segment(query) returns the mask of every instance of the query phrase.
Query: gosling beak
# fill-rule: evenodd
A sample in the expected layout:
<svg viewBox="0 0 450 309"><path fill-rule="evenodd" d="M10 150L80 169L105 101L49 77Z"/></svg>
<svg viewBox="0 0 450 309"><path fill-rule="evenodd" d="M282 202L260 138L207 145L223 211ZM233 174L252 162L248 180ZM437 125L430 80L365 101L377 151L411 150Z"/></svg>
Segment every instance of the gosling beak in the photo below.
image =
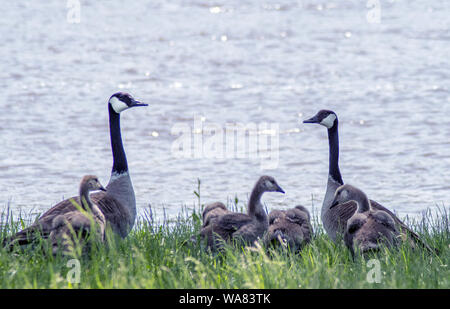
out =
<svg viewBox="0 0 450 309"><path fill-rule="evenodd" d="M316 115L311 118L303 121L303 123L320 123L319 119L318 121L318 116Z"/></svg>
<svg viewBox="0 0 450 309"><path fill-rule="evenodd" d="M99 190L104 191L106 192L107 190L102 186L100 186Z"/></svg>
<svg viewBox="0 0 450 309"><path fill-rule="evenodd" d="M130 107L143 106L147 106L149 105L145 103L141 103L141 102L134 99L133 98L130 106Z"/></svg>
<svg viewBox="0 0 450 309"><path fill-rule="evenodd" d="M277 184L276 192L279 192L285 194L285 191L278 185Z"/></svg>
<svg viewBox="0 0 450 309"><path fill-rule="evenodd" d="M333 200L332 204L329 209L333 208L339 204L339 201L335 200Z"/></svg>

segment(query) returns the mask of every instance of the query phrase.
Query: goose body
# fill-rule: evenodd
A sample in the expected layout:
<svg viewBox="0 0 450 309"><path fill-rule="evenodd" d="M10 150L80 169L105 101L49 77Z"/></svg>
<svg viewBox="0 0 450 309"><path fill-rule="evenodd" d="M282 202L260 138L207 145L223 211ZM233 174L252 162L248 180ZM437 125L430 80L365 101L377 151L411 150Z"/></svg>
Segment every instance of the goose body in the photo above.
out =
<svg viewBox="0 0 450 309"><path fill-rule="evenodd" d="M248 205L248 209L247 214L231 212L221 203L216 203L215 207L207 207L203 213L205 218L210 221L204 221L204 226L200 232L201 238L206 238L208 247L214 250L220 247L220 240L228 241L232 240L241 241L246 244L253 244L257 239L262 238L268 227L268 217L261 202L261 198L264 192L278 192L285 193L276 182L274 178L269 176L262 176L255 185L252 191ZM216 209L215 218L207 214Z"/></svg>
<svg viewBox="0 0 450 309"><path fill-rule="evenodd" d="M202 229L216 222L218 218L228 213L231 213L222 202L214 202L214 203L207 205L203 211L202 215L203 221Z"/></svg>
<svg viewBox="0 0 450 309"><path fill-rule="evenodd" d="M75 238L79 236L81 241L85 240L84 238L88 236L96 237L99 241L103 241L104 237L106 220L98 205L92 202L90 198L90 192L97 190L107 191L100 183L97 177L92 175L88 175L82 178L80 185L79 193L80 205L85 212L81 212L80 210L70 211L60 215L56 216L52 223L51 230L49 236L52 244L53 254L57 254L60 245L62 245L63 252L67 252L70 246L75 244Z"/></svg>
<svg viewBox="0 0 450 309"><path fill-rule="evenodd" d="M146 106L148 105L135 100L132 96L126 93L119 92L111 96L108 102L109 122L112 153L113 153L113 165L110 179L105 192L101 192L95 193L90 196L92 203L96 204L104 215L107 223L111 227L114 232L123 238L127 236L134 224L136 216L136 204L134 190L128 170L128 166L126 157L122 142L120 124L120 113L126 109L138 106ZM72 199L77 203L81 205L79 195L65 200L57 204L40 216L38 220L29 227L6 239L4 244L12 245L16 243L20 245L27 244L34 240L37 232L41 234L44 239L48 237L53 226L53 222L58 216L77 210L70 200Z"/></svg>
<svg viewBox="0 0 450 309"><path fill-rule="evenodd" d="M323 202L321 212L321 218L324 228L331 239L336 243L338 235L342 235L347 229L347 222L357 210L357 204L353 201L348 201L331 207L333 202L336 190L344 184L339 167L339 148L338 125L338 120L337 116L333 111L327 110L321 110L313 117L303 122L306 123L314 123L323 125L327 128L329 145L329 168L326 192ZM382 211L388 214L400 228L404 238L410 237L414 244L418 244L430 251L434 251L430 247L421 240L418 235L411 230L391 211L377 202L370 200L372 209Z"/></svg>
<svg viewBox="0 0 450 309"><path fill-rule="evenodd" d="M335 206L349 201L353 201L357 204L357 208L355 212L348 221L344 236L344 242L351 252L353 257L355 256L355 249L362 253L378 250L382 244L389 247L397 245L400 234L394 219L390 214L382 210L376 210L371 207L371 203L364 192L353 186L346 184L339 187L335 193L331 208Z"/></svg>
<svg viewBox="0 0 450 309"><path fill-rule="evenodd" d="M310 221L310 215L308 211L304 206L299 205L291 209L285 210L272 210L269 215L269 225L267 233L264 238L265 245L283 245L288 247L293 251L299 251L305 245L311 241L313 230Z"/></svg>

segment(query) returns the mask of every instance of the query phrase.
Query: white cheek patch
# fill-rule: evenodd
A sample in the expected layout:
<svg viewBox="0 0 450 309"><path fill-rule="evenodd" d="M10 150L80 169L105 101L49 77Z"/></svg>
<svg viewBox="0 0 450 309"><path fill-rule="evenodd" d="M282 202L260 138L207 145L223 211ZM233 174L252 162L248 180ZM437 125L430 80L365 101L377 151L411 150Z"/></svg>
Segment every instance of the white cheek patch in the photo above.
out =
<svg viewBox="0 0 450 309"><path fill-rule="evenodd" d="M345 190L344 189L341 193L341 197L344 199L347 199L348 195L348 192Z"/></svg>
<svg viewBox="0 0 450 309"><path fill-rule="evenodd" d="M336 116L334 114L330 114L319 123L329 129L333 127L334 123L335 119L336 121Z"/></svg>
<svg viewBox="0 0 450 309"><path fill-rule="evenodd" d="M127 104L121 101L116 97L112 97L109 102L116 113L119 113L123 111L124 110L129 108Z"/></svg>

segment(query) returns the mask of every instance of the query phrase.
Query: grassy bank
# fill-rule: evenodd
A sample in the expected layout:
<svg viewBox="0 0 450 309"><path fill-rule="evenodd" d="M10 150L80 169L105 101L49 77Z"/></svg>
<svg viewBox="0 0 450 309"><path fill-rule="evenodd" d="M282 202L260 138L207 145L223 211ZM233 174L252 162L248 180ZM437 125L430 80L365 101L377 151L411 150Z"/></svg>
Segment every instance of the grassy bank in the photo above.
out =
<svg viewBox="0 0 450 309"><path fill-rule="evenodd" d="M385 250L376 256L380 267L380 283L372 283L366 279L375 266L360 258L353 262L348 251L343 244L334 245L314 218L315 235L314 240L299 254L294 254L281 250L258 248L246 249L229 247L221 254L212 254L204 251L201 244L194 244L189 241L190 237L199 230L201 223L197 212L185 213L175 222L155 223L150 216L142 216L127 239L111 239L108 246L104 245L93 249L90 256L78 257L80 264L80 283L70 283L66 276L73 277L74 264L68 264L69 258L60 256L54 257L48 254L49 250L44 241L33 248L26 248L10 252L0 249L0 288L269 288L450 288L450 278L449 215L447 211L440 209L433 216L430 212L420 221L409 220L408 224L432 246L440 250L439 255L432 255L421 249L413 250L406 245L394 250ZM25 221L3 216L0 238L23 227Z"/></svg>

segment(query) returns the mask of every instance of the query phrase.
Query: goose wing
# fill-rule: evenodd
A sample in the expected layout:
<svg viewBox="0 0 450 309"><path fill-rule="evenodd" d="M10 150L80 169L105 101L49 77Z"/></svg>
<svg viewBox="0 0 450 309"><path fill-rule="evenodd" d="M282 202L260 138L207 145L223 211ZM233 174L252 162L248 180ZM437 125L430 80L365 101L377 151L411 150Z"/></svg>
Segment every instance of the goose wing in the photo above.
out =
<svg viewBox="0 0 450 309"><path fill-rule="evenodd" d="M377 223L382 225L390 230L395 231L397 231L394 219L386 212L379 210L371 213L370 215Z"/></svg>
<svg viewBox="0 0 450 309"><path fill-rule="evenodd" d="M252 222L252 220L248 215L241 213L229 213L222 216L218 219L217 224L216 224L219 229L225 231L229 233L232 233L238 230L243 226L251 222Z"/></svg>
<svg viewBox="0 0 450 309"><path fill-rule="evenodd" d="M395 224L399 226L401 231L405 234L409 236L415 244L417 244L424 248L430 252L435 253L437 253L437 250L432 248L426 243L422 240L418 234L413 231L405 224L392 212L391 211L380 204L374 201L370 200L371 204L371 205L374 210L383 211L386 213L394 220Z"/></svg>
<svg viewBox="0 0 450 309"><path fill-rule="evenodd" d="M214 222L216 222L219 217L224 215L230 212L224 204L220 202L216 202L206 206L202 214L203 222L203 228L209 225Z"/></svg>
<svg viewBox="0 0 450 309"><path fill-rule="evenodd" d="M337 232L343 233L346 231L347 225L348 220L353 216L356 211L357 207L356 203L352 201L350 201L343 203L339 204L334 207L330 208L327 212L327 216L330 218L335 218L332 222L333 227Z"/></svg>
<svg viewBox="0 0 450 309"><path fill-rule="evenodd" d="M251 222L251 218L247 215L240 213L231 213L231 212L218 217L215 221L208 225L202 228L200 232L200 236L205 239L206 238L208 246L214 250L221 247L221 243L215 235L217 235L224 240L228 240L232 238L233 233L240 229L243 226Z"/></svg>

